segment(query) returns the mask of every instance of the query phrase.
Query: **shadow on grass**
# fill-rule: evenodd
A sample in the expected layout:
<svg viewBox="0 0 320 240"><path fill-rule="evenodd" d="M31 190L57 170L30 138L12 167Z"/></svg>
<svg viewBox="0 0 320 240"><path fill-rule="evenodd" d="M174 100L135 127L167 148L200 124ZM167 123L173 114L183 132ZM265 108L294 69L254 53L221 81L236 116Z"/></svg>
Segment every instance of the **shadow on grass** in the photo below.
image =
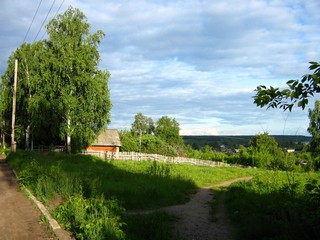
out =
<svg viewBox="0 0 320 240"><path fill-rule="evenodd" d="M74 194L82 190L82 194L86 197L93 197L97 195L103 195L107 198L113 197L119 200L127 210L151 209L186 202L190 194L194 192L196 188L195 184L189 179L185 179L178 176L170 176L166 177L147 174L147 170L152 162L131 162L121 163L112 161L108 162L92 156L60 154L55 153L43 154L24 152L18 152L7 157L10 164L18 173L28 175L23 179L30 185L29 187L34 190L38 188L42 189L46 187L54 189L60 188L60 191L68 192ZM44 182L52 181L52 186L39 186L38 179L43 178ZM37 162L34 172L24 171L32 162ZM79 182L81 189L75 185ZM62 185L66 190L62 190Z"/></svg>
<svg viewBox="0 0 320 240"><path fill-rule="evenodd" d="M313 199L302 190L294 189L289 189L285 186L276 189L268 190L268 185L254 182L247 183L239 183L231 186L226 193L226 204L229 216L237 230L237 239L320 239L320 227L319 223L320 215L320 207L319 200Z"/></svg>
<svg viewBox="0 0 320 240"><path fill-rule="evenodd" d="M172 240L170 239L179 240L183 240L183 238L176 233L172 232L170 225L172 222L176 221L176 217L167 213L163 211L157 211L150 214L136 215L131 215L126 216L126 220L127 226L126 224L125 230L127 234L128 239L133 240Z"/></svg>

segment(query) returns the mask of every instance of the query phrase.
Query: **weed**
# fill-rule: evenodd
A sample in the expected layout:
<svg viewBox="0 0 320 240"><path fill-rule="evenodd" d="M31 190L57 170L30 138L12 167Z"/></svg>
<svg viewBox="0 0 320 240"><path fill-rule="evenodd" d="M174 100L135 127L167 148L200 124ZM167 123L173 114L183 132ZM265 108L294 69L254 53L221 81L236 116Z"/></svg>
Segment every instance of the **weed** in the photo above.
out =
<svg viewBox="0 0 320 240"><path fill-rule="evenodd" d="M170 175L170 165L168 164L162 164L158 163L155 161L154 160L147 170L147 174L153 176L165 177L169 177Z"/></svg>
<svg viewBox="0 0 320 240"><path fill-rule="evenodd" d="M30 186L36 183L38 179L43 173L43 169L42 167L37 161L33 160L19 173L18 178L18 182L21 184L28 186Z"/></svg>
<svg viewBox="0 0 320 240"><path fill-rule="evenodd" d="M124 224L121 219L121 216L124 215L125 210L119 204L116 199L105 200L104 197L100 197L85 199L80 195L69 197L69 200L64 203L53 212L53 216L67 229L73 232L77 239L111 239L120 240L125 239L125 235L121 228Z"/></svg>

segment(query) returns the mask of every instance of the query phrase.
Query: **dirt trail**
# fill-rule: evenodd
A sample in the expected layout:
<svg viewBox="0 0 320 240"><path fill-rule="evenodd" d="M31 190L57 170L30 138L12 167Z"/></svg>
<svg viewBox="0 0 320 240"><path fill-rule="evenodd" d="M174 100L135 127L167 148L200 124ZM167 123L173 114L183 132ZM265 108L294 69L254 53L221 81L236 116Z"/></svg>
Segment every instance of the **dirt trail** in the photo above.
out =
<svg viewBox="0 0 320 240"><path fill-rule="evenodd" d="M0 156L0 238L4 240L20 240L50 239L54 239L54 235L49 233L46 228L45 224L40 224L40 213L34 205L20 192L14 175L4 158Z"/></svg>
<svg viewBox="0 0 320 240"><path fill-rule="evenodd" d="M217 220L214 222L212 222L210 214L211 208L208 203L213 199L211 188L214 187L226 187L235 182L244 180L248 180L252 179L252 176L244 177L235 179L219 184L200 189L191 199L188 203L181 205L172 206L164 208L168 213L171 213L179 217L179 221L175 222L173 227L175 231L181 234L185 239L190 240L227 240L232 239L232 229L225 215L224 203L224 194L222 195L215 216Z"/></svg>

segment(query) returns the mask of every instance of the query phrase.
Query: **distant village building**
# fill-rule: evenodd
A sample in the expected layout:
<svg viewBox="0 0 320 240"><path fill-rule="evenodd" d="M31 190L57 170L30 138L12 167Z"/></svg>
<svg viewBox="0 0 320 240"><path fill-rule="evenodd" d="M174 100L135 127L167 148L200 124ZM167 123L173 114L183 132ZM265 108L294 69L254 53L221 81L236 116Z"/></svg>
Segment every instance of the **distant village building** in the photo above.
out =
<svg viewBox="0 0 320 240"><path fill-rule="evenodd" d="M286 152L289 153L294 153L295 151L295 149L286 149Z"/></svg>
<svg viewBox="0 0 320 240"><path fill-rule="evenodd" d="M96 139L92 145L87 147L86 150L89 151L99 151L103 152L107 151L112 152L119 152L121 146L121 142L118 130L114 129L108 129L102 132L101 132L97 139Z"/></svg>

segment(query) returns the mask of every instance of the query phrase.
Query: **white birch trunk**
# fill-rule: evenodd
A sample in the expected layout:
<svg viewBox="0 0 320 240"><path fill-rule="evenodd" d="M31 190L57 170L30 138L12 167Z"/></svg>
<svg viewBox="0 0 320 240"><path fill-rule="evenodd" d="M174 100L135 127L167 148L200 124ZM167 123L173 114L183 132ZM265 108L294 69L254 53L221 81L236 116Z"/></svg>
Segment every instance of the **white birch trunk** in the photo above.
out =
<svg viewBox="0 0 320 240"><path fill-rule="evenodd" d="M2 144L1 142L3 149L6 149L5 138L5 133L3 129L2 130L1 134ZM3 120L3 128L5 125L5 120Z"/></svg>
<svg viewBox="0 0 320 240"><path fill-rule="evenodd" d="M28 150L30 150L30 144L29 146L30 138L30 124L29 124L26 129L25 145L25 149Z"/></svg>
<svg viewBox="0 0 320 240"><path fill-rule="evenodd" d="M66 147L67 153L70 153L71 151L71 140L70 127L71 123L70 114L67 118L67 132L66 143Z"/></svg>
<svg viewBox="0 0 320 240"><path fill-rule="evenodd" d="M26 131L25 144L25 149L33 151L33 144L30 140L31 133L32 115L33 114L31 114L28 125L25 131ZM31 98L30 81L30 77L28 68L28 64L25 58L24 60L26 69L26 73L28 86L29 96L29 101ZM31 144L31 148L30 146Z"/></svg>

